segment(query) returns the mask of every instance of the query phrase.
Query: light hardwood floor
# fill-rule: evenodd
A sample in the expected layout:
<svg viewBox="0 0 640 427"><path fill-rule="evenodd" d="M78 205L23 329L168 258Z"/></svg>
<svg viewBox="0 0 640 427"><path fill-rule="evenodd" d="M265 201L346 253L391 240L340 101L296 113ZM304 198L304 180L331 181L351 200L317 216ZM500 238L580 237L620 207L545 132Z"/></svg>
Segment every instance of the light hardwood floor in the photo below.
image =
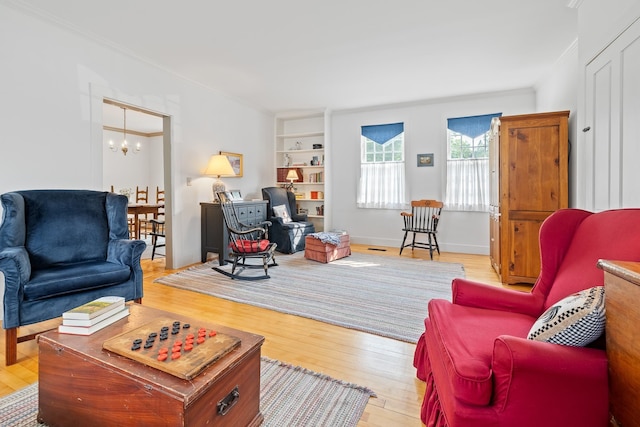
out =
<svg viewBox="0 0 640 427"><path fill-rule="evenodd" d="M154 279L177 271L165 269L163 258L142 261L144 273L144 293L143 304L192 317L203 319L265 336L266 340L262 348L262 355L329 375L342 380L369 387L379 396L371 399L360 421L359 426L421 426L419 412L425 384L416 379L412 364L415 345L331 325L300 317L284 314L153 283ZM0 397L38 381L37 346L35 340L18 345L18 363L8 367L4 367L4 354L0 354L3 368L0 374ZM434 254L434 260L463 263L467 279L501 286L496 275L492 270L487 256L449 253ZM373 247L387 251L372 251L370 246L352 244L352 251L398 257L398 248ZM56 319L33 327L22 328L21 332L41 330L45 327L55 328L61 320ZM428 250L405 250L402 256L429 259ZM0 348L4 352L4 333L1 333Z"/></svg>

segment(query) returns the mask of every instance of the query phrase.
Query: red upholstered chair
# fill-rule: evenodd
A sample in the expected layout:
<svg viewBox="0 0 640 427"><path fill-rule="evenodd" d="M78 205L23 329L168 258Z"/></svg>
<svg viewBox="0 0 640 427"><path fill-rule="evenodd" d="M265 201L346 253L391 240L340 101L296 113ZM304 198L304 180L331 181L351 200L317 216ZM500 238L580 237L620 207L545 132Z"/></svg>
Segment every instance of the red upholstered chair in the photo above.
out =
<svg viewBox="0 0 640 427"><path fill-rule="evenodd" d="M418 378L427 382L421 414L422 421L428 426L468 427L526 426L606 426L608 422L607 356L601 345L578 347L526 339L531 327L545 310L570 295L584 289L604 285L603 272L596 266L598 259L640 261L640 209L622 209L595 213L574 209L556 211L543 224L540 231L541 272L530 294L455 278L452 285L452 302L435 299L428 303L429 316L425 321L425 333L420 337L414 358Z"/></svg>

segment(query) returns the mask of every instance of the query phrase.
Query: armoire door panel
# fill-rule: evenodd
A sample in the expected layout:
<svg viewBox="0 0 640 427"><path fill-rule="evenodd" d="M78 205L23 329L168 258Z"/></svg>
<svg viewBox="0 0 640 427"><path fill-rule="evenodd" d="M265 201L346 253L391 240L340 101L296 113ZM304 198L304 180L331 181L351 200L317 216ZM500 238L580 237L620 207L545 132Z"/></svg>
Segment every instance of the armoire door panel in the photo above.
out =
<svg viewBox="0 0 640 427"><path fill-rule="evenodd" d="M509 227L509 262L508 267L510 276L518 277L520 282L524 282L533 283L538 276L540 271L539 244L539 232L542 221L538 220L529 221L521 220L510 220L508 225Z"/></svg>
<svg viewBox="0 0 640 427"><path fill-rule="evenodd" d="M559 208L559 201L558 186L560 170L559 165L559 149L558 130L556 126L534 127L510 129L509 134L509 173L508 194L510 210L536 210L551 211Z"/></svg>

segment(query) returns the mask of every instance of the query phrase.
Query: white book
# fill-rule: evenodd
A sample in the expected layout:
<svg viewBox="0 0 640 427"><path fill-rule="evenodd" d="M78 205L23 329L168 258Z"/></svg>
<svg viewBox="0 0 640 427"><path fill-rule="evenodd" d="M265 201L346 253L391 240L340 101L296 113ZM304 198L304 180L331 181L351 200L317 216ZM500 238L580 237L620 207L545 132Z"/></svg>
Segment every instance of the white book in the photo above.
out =
<svg viewBox="0 0 640 427"><path fill-rule="evenodd" d="M125 301L123 297L115 296L105 296L85 304L63 313L63 319L91 319L110 311L114 311L120 309L124 306Z"/></svg>
<svg viewBox="0 0 640 427"><path fill-rule="evenodd" d="M91 319L75 319L63 318L62 325L69 326L74 326L87 327L92 326L108 318L125 309L125 305L117 305L112 309Z"/></svg>
<svg viewBox="0 0 640 427"><path fill-rule="evenodd" d="M59 333L71 334L80 335L90 335L99 330L129 315L129 308L125 306L125 308L112 314L105 319L100 322L88 327L82 326L59 325L58 330Z"/></svg>

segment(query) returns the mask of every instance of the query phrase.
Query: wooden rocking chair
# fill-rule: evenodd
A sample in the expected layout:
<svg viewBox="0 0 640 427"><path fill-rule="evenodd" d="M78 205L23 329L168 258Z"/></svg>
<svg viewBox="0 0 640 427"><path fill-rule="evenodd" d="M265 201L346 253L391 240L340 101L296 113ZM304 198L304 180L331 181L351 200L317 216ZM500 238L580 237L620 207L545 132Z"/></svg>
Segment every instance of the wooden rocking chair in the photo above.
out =
<svg viewBox="0 0 640 427"><path fill-rule="evenodd" d="M231 273L219 267L211 267L215 270L233 279L248 280L258 280L271 278L268 274L268 267L277 266L274 254L277 244L268 240L268 227L272 223L267 221L254 225L246 225L239 221L234 205L225 192L217 192L221 204L221 208L228 233L229 245L229 261L233 263ZM264 268L264 275L256 276L241 276L240 273L246 268ZM253 258L262 258L262 264L247 264L246 260ZM240 270L236 274L236 267L241 266Z"/></svg>
<svg viewBox="0 0 640 427"><path fill-rule="evenodd" d="M400 256L404 247L428 249L430 253L430 258L433 259L433 251L436 250L440 254L437 238L437 228L443 206L442 201L430 200L411 201L412 213L404 212L400 213L404 221L404 236L400 250ZM416 234L427 234L428 242L420 242L416 241ZM405 244L409 232L414 233L410 243Z"/></svg>

